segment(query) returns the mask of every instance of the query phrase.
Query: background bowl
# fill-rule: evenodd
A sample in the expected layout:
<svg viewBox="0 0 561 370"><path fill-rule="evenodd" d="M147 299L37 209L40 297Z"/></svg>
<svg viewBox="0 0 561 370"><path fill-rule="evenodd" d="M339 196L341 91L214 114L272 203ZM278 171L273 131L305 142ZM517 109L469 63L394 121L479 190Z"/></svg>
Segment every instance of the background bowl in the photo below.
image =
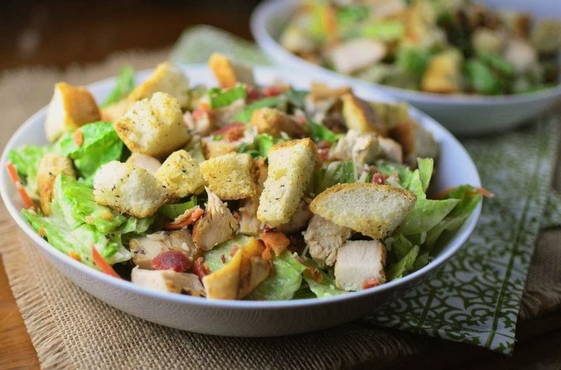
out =
<svg viewBox="0 0 561 370"><path fill-rule="evenodd" d="M441 95L397 88L368 82L332 71L304 60L285 50L277 41L278 37L297 7L301 0L269 0L257 7L252 15L251 28L253 35L261 49L277 64L283 68L299 71L319 79L335 80L352 86L382 93L410 103L429 114L443 124L452 132L459 135L476 135L502 131L516 126L542 113L561 98L561 84L551 89L530 93L505 96L481 96ZM538 1L516 0L508 1L488 0L479 2L486 3L491 6L529 12L537 18L549 17L561 18L561 0L542 0Z"/></svg>
<svg viewBox="0 0 561 370"><path fill-rule="evenodd" d="M78 262L52 247L33 230L20 215L21 202L5 170L0 173L0 193L9 213L28 238L47 258L55 267L80 287L101 300L125 312L150 321L171 327L201 333L234 336L273 336L298 333L337 325L360 317L374 310L387 300L393 298L402 290L421 280L454 254L468 238L477 223L482 205L479 205L457 234L431 263L419 270L405 277L371 289L325 299L308 299L292 301L219 301L149 290L120 279L116 279ZM481 185L476 167L463 147L450 133L429 117L412 108L412 116L432 133L440 145L441 153L434 184L436 190L463 184ZM47 108L43 108L26 121L15 133L5 148L0 165L5 168L8 151L24 144L42 145L47 143L43 126ZM255 75L259 83L266 84L278 79L288 82L299 88L306 88L312 80L304 74L283 72L272 68L255 68ZM183 66L185 72L194 84L201 83L214 85L214 79L206 66ZM90 89L99 101L107 95L114 85L114 78L91 84ZM358 88L356 93L365 99L392 100L383 98L369 91ZM141 79L146 77L151 71L145 71L138 74Z"/></svg>

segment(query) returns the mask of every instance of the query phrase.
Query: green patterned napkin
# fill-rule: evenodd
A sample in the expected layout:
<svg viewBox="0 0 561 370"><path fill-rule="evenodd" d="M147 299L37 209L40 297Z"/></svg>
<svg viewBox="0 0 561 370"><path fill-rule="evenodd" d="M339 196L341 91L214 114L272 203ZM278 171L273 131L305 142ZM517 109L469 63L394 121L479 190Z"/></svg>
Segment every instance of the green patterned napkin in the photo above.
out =
<svg viewBox="0 0 561 370"><path fill-rule="evenodd" d="M414 288L410 289L400 298L389 303L364 320L376 324L461 342L471 343L505 353L511 353L515 342L515 329L521 299L536 238L541 227L561 226L561 199L550 190L559 137L558 120L543 118L538 124L503 135L462 141L478 167L484 186L497 196L485 201L479 224L466 245L455 256L428 279ZM199 26L185 31L172 53L171 60L180 63L204 63L212 52L219 51L239 60L256 64L268 63L266 59L254 45L220 30L207 26Z"/></svg>

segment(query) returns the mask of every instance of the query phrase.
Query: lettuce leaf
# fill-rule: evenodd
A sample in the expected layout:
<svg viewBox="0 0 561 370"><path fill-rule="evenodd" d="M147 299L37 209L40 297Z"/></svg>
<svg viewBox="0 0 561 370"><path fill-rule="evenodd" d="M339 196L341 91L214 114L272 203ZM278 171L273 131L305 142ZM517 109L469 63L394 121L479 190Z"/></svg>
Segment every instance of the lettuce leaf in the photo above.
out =
<svg viewBox="0 0 561 370"><path fill-rule="evenodd" d="M213 88L208 90L208 94L211 108L216 109L226 107L238 100L246 98L246 89L244 85L238 85L234 87L226 90L218 88Z"/></svg>
<svg viewBox="0 0 561 370"><path fill-rule="evenodd" d="M294 295L300 288L302 284L302 274L306 267L296 259L296 258L290 251L285 251L279 256L273 259L273 264L274 270L273 274L260 284L247 298L251 300L287 300L292 299Z"/></svg>
<svg viewBox="0 0 561 370"><path fill-rule="evenodd" d="M314 174L314 190L315 194L319 194L331 186L342 183L353 183L357 181L357 175L355 166L352 161L335 161L329 163L326 168L319 168Z"/></svg>
<svg viewBox="0 0 561 370"><path fill-rule="evenodd" d="M230 261L233 256L231 252L235 247L247 244L251 237L246 236L242 235L239 235L233 239L220 244L211 250L206 252L204 255L204 262L208 267L211 272L217 271Z"/></svg>
<svg viewBox="0 0 561 370"><path fill-rule="evenodd" d="M113 89L101 105L104 108L118 102L128 96L130 92L134 89L135 82L134 77L134 69L130 66L124 66L119 73L116 80L116 83Z"/></svg>
<svg viewBox="0 0 561 370"><path fill-rule="evenodd" d="M256 110L261 108L270 107L280 107L286 104L286 99L283 97L272 97L270 98L265 98L258 101L247 106L240 112L234 117L234 121L246 123L250 121L252 113Z"/></svg>
<svg viewBox="0 0 561 370"><path fill-rule="evenodd" d="M253 142L248 144L242 143L238 149L238 153L246 153L251 155L255 158L261 157L267 159L268 153L272 146L280 142L286 141L286 139L279 137L275 138L268 134L258 134L255 138Z"/></svg>
<svg viewBox="0 0 561 370"><path fill-rule="evenodd" d="M172 220L182 214L187 210L197 206L197 197L194 195L187 201L180 203L170 204L166 204L159 208L158 213Z"/></svg>
<svg viewBox="0 0 561 370"><path fill-rule="evenodd" d="M413 246L409 252L402 258L398 261L392 264L387 267L386 272L387 280L390 281L395 279L400 278L407 274L408 272L412 271L420 249L419 246Z"/></svg>
<svg viewBox="0 0 561 370"><path fill-rule="evenodd" d="M406 235L421 234L419 233L427 232L441 222L452 210L460 201L456 199L434 200L426 199L417 199L414 208L405 218L398 229L398 233Z"/></svg>
<svg viewBox="0 0 561 370"><path fill-rule="evenodd" d="M37 194L37 181L36 181L39 163L45 153L49 151L48 147L25 145L12 150L8 154L8 160L13 164L17 171L20 178L24 184L29 195L34 196Z"/></svg>
<svg viewBox="0 0 561 370"><path fill-rule="evenodd" d="M314 294L317 298L326 298L335 296L340 295L346 293L344 290L338 289L335 285L334 279L322 270L316 269L319 279L315 279L310 274L305 271L303 275L304 279L308 285L309 288Z"/></svg>
<svg viewBox="0 0 561 370"><path fill-rule="evenodd" d="M75 133L68 133L64 135L55 143L55 151L56 151L73 159L75 167L83 178L85 183L90 184L96 171L104 164L113 160L119 160L123 153L123 143L120 139L110 123L101 121L84 125L80 129L83 136L83 141L81 145L77 145L74 138Z"/></svg>
<svg viewBox="0 0 561 370"><path fill-rule="evenodd" d="M87 224L91 226L101 233L108 233L115 230L127 220L126 216L120 214L107 207L99 205L94 201L93 190L88 186L79 182L70 176L62 175L58 175L55 181L53 206L60 211L62 216L70 227L74 228L82 224Z"/></svg>
<svg viewBox="0 0 561 370"><path fill-rule="evenodd" d="M326 126L309 121L308 126L310 130L310 136L313 141L317 142L322 141L326 141L330 143L334 143L341 138L344 134L336 134L328 128Z"/></svg>

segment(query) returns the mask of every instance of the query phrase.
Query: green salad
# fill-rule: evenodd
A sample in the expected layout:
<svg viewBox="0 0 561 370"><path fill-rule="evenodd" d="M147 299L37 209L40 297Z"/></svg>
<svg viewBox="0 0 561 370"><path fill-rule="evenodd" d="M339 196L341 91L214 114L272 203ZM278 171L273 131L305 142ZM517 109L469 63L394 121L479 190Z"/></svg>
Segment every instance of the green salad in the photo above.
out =
<svg viewBox="0 0 561 370"><path fill-rule="evenodd" d="M471 0L303 0L280 36L280 42L284 48L308 61L338 72L371 82L407 89L442 94L465 94L498 95L525 93L552 87L559 83L558 53L561 46L561 19L533 20L529 14L503 10L494 10Z"/></svg>
<svg viewBox="0 0 561 370"><path fill-rule="evenodd" d="M125 67L109 97L99 107L88 89L58 82L48 109L45 129L51 144L44 146L23 146L10 151L8 169L23 202L22 214L29 224L56 249L90 267L150 289L215 299L282 300L332 296L368 289L402 277L427 265L472 213L486 191L466 185L434 194L430 188L439 148L432 135L410 117L407 105L364 101L347 88L332 89L319 83L304 91L279 83L268 86L256 85L251 70L215 53L208 62L220 87L192 86L177 66L162 62L142 84L136 84L133 71Z"/></svg>

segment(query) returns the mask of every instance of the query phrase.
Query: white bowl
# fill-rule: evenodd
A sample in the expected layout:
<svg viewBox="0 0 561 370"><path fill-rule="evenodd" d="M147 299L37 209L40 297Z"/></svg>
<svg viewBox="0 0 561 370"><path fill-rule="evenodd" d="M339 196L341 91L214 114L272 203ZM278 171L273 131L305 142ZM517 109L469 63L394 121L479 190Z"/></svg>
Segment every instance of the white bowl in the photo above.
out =
<svg viewBox="0 0 561 370"><path fill-rule="evenodd" d="M10 214L29 239L57 269L83 289L105 302L125 312L150 321L171 327L201 333L234 336L274 336L304 332L332 326L353 320L373 311L385 301L394 298L399 291L421 280L456 253L475 227L481 210L480 204L454 238L429 265L405 277L371 289L326 299L307 299L291 301L219 301L149 290L126 281L114 278L78 262L52 247L29 226L20 214L21 203L6 171L1 171L0 194ZM435 180L436 190L463 184L481 185L476 167L462 145L446 130L426 115L413 109L413 116L425 127L433 133L441 148L441 156ZM47 108L43 108L24 123L13 136L5 148L1 161L1 169L5 168L8 153L11 149L27 144L41 145L47 143L43 127ZM300 73L284 73L272 68L255 68L258 83L269 83L278 78L302 89L308 86L312 79ZM185 66L184 70L193 83L214 84L214 80L207 67L200 66ZM114 79L110 78L91 85L91 90L98 100L104 98L113 86ZM382 99L375 94L358 89L356 93L365 98ZM150 71L139 72L140 78L146 77Z"/></svg>
<svg viewBox="0 0 561 370"><path fill-rule="evenodd" d="M278 37L297 7L301 0L269 0L259 5L251 16L251 28L253 36L262 50L279 66L292 70L296 70L319 79L336 80L357 87L383 93L408 102L432 116L454 133L460 135L477 135L503 131L521 124L542 113L554 104L561 96L561 84L551 89L530 93L505 96L487 96L443 95L420 92L371 83L335 72L309 62L290 53L277 42ZM507 2L487 0L490 6L496 5L529 12L537 17L561 17L561 0L543 0L537 1L515 0Z"/></svg>

